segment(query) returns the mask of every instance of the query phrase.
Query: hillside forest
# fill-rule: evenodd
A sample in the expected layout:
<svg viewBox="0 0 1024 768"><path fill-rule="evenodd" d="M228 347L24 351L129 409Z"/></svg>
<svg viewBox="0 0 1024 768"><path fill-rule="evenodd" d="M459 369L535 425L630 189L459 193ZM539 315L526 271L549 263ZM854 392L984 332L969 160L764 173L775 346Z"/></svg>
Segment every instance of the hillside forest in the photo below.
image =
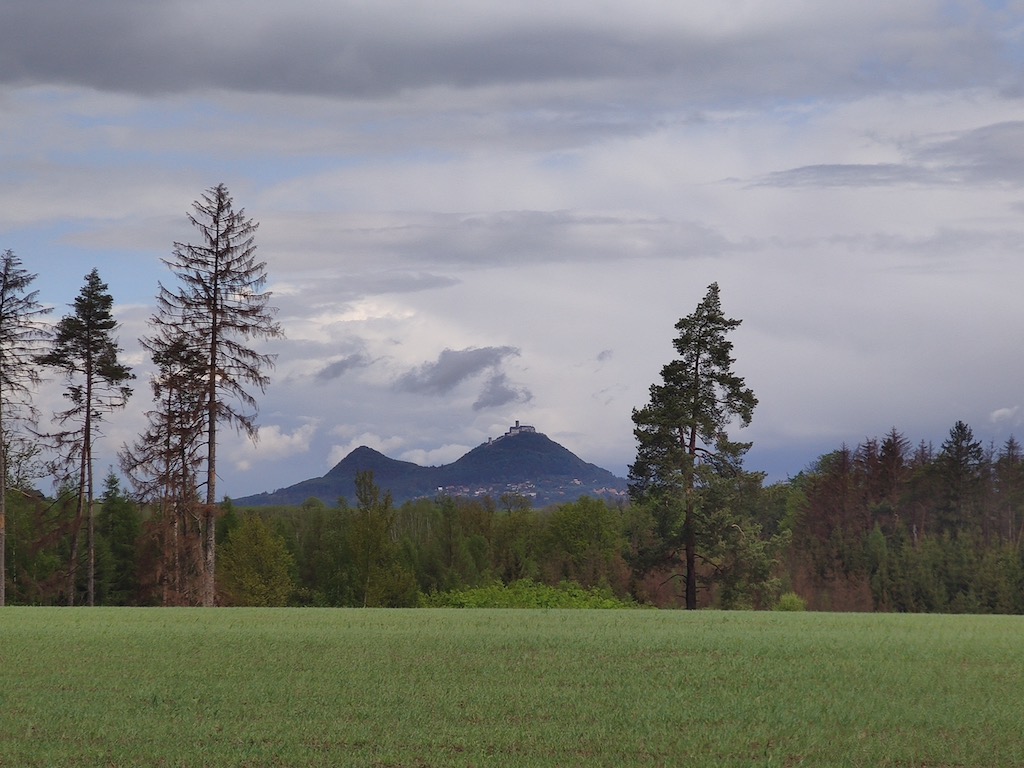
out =
<svg viewBox="0 0 1024 768"><path fill-rule="evenodd" d="M0 604L108 605L401 606L456 604L468 590L513 588L520 585L587 590L621 604L690 608L768 609L784 605L838 611L1024 613L1024 448L1012 437L1000 446L982 444L965 422L956 421L940 446L913 441L894 427L887 434L821 455L793 478L773 485L743 463L751 444L732 441L728 431L751 422L758 400L735 371L729 334L742 322L723 315L716 283L695 310L676 324L675 357L664 366L646 405L633 411L636 460L630 467L628 500L587 497L539 508L523 495L471 498L441 495L397 503L369 470L355 475L355 502L311 499L294 506L243 508L216 497L217 430L224 425L256 437L257 396L268 385L274 357L260 352L255 342L284 335L264 292L264 263L255 259L255 223L236 207L223 184L203 192L189 216L197 241L177 244L166 264L178 283L160 284L148 335L139 340L153 361L146 429L119 453L121 471L95 482L92 455L104 421L133 397L135 374L119 360L111 297L96 270L90 271L70 313L52 325L31 286L34 277L10 250L0 258ZM66 406L44 425L32 399L46 372L64 381Z"/></svg>

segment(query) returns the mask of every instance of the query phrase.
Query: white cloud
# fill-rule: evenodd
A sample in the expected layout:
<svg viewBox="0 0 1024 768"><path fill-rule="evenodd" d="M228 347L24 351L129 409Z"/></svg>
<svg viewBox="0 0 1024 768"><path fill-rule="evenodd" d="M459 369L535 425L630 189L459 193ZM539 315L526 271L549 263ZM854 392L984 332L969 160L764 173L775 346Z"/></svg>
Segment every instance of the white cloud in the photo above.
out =
<svg viewBox="0 0 1024 768"><path fill-rule="evenodd" d="M233 461L239 471L248 472L257 463L273 462L309 452L312 440L317 431L317 424L313 421L300 426L289 432L278 425L261 425L258 429L258 440L254 442L246 440L235 445L233 453Z"/></svg>
<svg viewBox="0 0 1024 768"><path fill-rule="evenodd" d="M474 447L460 444L448 444L431 450L421 449L406 451L395 457L401 460L412 462L421 466L440 466L452 463L460 458Z"/></svg>
<svg viewBox="0 0 1024 768"><path fill-rule="evenodd" d="M1021 420L1019 415L1021 408L1020 406L1015 406L1011 407L1005 407L997 409L991 412L988 419L994 424L1005 423L1015 426L1020 426Z"/></svg>

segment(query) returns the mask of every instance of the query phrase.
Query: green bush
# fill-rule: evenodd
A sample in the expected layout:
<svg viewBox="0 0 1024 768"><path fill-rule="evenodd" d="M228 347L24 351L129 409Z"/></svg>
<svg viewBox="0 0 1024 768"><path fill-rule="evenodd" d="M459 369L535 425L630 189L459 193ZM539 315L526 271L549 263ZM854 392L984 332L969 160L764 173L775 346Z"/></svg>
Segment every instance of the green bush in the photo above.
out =
<svg viewBox="0 0 1024 768"><path fill-rule="evenodd" d="M777 604L774 610L781 611L806 611L806 603L804 599L794 592L788 592L781 595Z"/></svg>

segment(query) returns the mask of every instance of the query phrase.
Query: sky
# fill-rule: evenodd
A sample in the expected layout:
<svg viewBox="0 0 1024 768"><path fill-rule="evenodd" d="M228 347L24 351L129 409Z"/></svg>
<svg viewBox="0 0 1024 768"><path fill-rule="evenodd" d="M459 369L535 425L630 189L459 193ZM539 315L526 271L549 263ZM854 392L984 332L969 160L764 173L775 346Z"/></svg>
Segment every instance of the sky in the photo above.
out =
<svg viewBox="0 0 1024 768"><path fill-rule="evenodd" d="M730 435L753 443L745 467L785 481L831 450L898 429L912 442L940 444L958 419L987 444L1024 436L1024 3L962 0L758 1L432 0L377 1L5 0L0 4L0 249L16 252L58 320L95 266L114 298L119 344L138 377L129 407L107 417L96 453L100 475L143 427L152 368L140 347L160 281L175 282L164 263L176 241L196 240L186 215L205 190L224 182L238 207L259 224L256 242L285 338L256 345L277 357L270 384L259 397L259 441L224 431L219 456L219 495L239 497L318 477L360 444L421 465L447 464L519 420L621 477L636 456L631 417L673 356L674 325L718 282L724 314L737 319L733 367L760 400L750 425ZM44 414L60 407L62 381L52 378L36 396Z"/></svg>

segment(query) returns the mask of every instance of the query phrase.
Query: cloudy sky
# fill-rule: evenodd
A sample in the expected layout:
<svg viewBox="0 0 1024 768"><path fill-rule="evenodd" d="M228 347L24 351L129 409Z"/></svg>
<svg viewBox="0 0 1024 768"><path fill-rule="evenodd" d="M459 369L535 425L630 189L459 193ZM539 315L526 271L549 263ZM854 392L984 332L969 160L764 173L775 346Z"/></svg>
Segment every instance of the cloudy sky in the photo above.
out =
<svg viewBox="0 0 1024 768"><path fill-rule="evenodd" d="M631 415L672 355L673 326L718 281L725 313L744 322L734 335L736 368L761 400L750 427L733 436L755 442L746 466L785 480L826 451L898 428L912 441L941 442L959 418L986 442L1024 435L1024 3L963 0L749 1L442 0L390 2L165 0L161 2L4 0L0 5L0 249L13 249L37 278L41 298L63 315L94 266L114 294L125 356L140 376L132 404L106 423L102 463L138 432L149 396L141 336L173 242L193 238L185 213L204 190L221 182L259 226L257 242L286 339L262 347L278 355L271 385L260 399L258 446L228 434L221 450L220 492L238 497L318 476L360 444L421 464L446 464L520 419L588 460L623 476L634 456ZM60 404L55 381L39 395L44 408Z"/></svg>

